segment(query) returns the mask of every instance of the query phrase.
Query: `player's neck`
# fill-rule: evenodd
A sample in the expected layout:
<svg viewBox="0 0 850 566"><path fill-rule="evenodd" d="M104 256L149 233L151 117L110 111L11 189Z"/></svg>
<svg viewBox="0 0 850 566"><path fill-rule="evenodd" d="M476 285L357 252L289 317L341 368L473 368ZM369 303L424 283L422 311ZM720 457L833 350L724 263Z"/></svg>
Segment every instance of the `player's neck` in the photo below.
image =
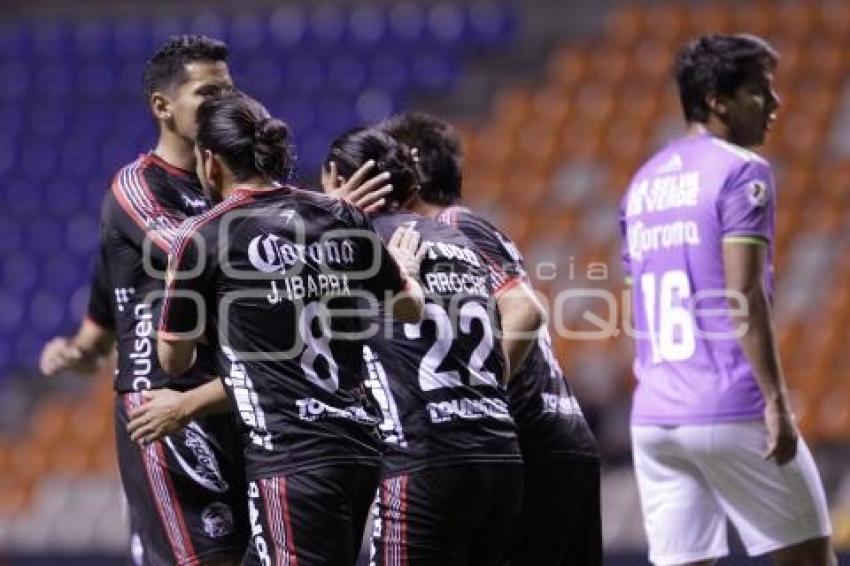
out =
<svg viewBox="0 0 850 566"><path fill-rule="evenodd" d="M410 211L416 214L430 218L435 218L447 208L446 206L427 203L422 198L416 197L409 207Z"/></svg>
<svg viewBox="0 0 850 566"><path fill-rule="evenodd" d="M169 134L162 134L153 153L170 165L188 172L194 171L195 167L195 163L194 148L192 144L187 144L185 140L181 139Z"/></svg>
<svg viewBox="0 0 850 566"><path fill-rule="evenodd" d="M257 177L242 182L232 177L224 183L224 187L222 191L222 198L226 199L237 190L262 191L267 191L273 186L271 182L265 178Z"/></svg>
<svg viewBox="0 0 850 566"><path fill-rule="evenodd" d="M710 119L707 123L697 122L690 122L687 127L685 137L696 137L708 135L733 144L740 145L733 139L727 126L718 120L714 119Z"/></svg>

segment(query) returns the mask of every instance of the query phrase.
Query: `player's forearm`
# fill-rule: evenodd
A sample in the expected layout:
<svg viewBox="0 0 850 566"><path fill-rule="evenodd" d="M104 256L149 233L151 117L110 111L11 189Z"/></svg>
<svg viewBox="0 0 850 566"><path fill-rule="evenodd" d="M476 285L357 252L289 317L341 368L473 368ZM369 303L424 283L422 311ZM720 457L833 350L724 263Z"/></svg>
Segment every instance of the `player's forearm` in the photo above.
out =
<svg viewBox="0 0 850 566"><path fill-rule="evenodd" d="M536 340L541 327L545 322L545 318L542 308L534 298L525 284L515 287L498 297L497 302L500 311L503 337L502 342L505 358L509 365L508 380L515 374L524 361Z"/></svg>
<svg viewBox="0 0 850 566"><path fill-rule="evenodd" d="M165 371L172 375L180 375L186 372L194 364L196 353L194 341L179 341L171 340L160 335L157 341L157 352L160 364Z"/></svg>
<svg viewBox="0 0 850 566"><path fill-rule="evenodd" d="M743 350L751 365L758 384L767 401L782 406L787 406L787 390L776 346L773 329L771 309L763 288L758 286L743 294L747 302L742 314L733 317L737 327L745 330L739 340Z"/></svg>
<svg viewBox="0 0 850 566"><path fill-rule="evenodd" d="M419 282L411 277L406 278L406 286L405 290L395 295L388 310L392 318L401 322L413 324L417 323L422 320L425 302L424 291Z"/></svg>
<svg viewBox="0 0 850 566"><path fill-rule="evenodd" d="M224 386L220 379L216 377L203 385L184 392L181 402L185 416L189 420L209 415L224 413L230 411L231 407L225 391Z"/></svg>
<svg viewBox="0 0 850 566"><path fill-rule="evenodd" d="M111 352L115 342L114 334L89 319L84 319L76 334L70 340L71 344L78 349L80 357L69 369L75 372L84 374L93 373L99 369Z"/></svg>

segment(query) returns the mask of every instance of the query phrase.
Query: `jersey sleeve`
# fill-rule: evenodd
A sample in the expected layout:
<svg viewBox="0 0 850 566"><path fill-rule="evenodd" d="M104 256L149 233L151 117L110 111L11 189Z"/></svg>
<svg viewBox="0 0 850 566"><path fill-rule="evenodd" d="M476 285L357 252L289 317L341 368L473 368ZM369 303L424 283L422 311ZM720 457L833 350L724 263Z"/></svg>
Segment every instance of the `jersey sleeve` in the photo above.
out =
<svg viewBox="0 0 850 566"><path fill-rule="evenodd" d="M101 248L101 253L98 255L90 287L90 294L86 317L102 328L113 330L115 329L115 322L111 306L112 289L110 284L108 270L104 258L104 250Z"/></svg>
<svg viewBox="0 0 850 566"><path fill-rule="evenodd" d="M495 294L497 295L526 280L527 274L522 256L516 244L507 236L493 226L470 214L460 213L456 220L456 228L468 238L479 250L487 265L490 280Z"/></svg>
<svg viewBox="0 0 850 566"><path fill-rule="evenodd" d="M772 243L774 232L775 184L770 165L761 161L749 161L730 176L720 193L718 205L721 230L724 241L750 240Z"/></svg>
<svg viewBox="0 0 850 566"><path fill-rule="evenodd" d="M186 214L167 205L157 193L150 188L145 176L145 168L141 165L131 165L121 170L112 182L111 193L116 205L115 214L111 215L112 228L140 249L150 259L150 264L158 270L163 270L168 263L168 255L180 231L179 226L187 218Z"/></svg>
<svg viewBox="0 0 850 566"><path fill-rule="evenodd" d="M175 250L170 258L162 307L159 328L160 335L175 338L182 334L203 331L206 324L207 309L212 308L209 299L211 291L213 265L211 265L214 254L207 253L208 245L200 231L188 231L175 242Z"/></svg>

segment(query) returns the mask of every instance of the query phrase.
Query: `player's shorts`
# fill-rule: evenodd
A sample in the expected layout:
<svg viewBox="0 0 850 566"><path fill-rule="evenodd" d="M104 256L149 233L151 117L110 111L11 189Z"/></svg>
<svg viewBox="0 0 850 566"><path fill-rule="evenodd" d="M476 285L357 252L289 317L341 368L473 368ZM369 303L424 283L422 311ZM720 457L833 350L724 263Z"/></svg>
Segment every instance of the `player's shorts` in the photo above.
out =
<svg viewBox="0 0 850 566"><path fill-rule="evenodd" d="M599 460L585 459L526 462L524 469L525 477L521 519L513 537L513 542L508 563L512 566L575 566L600 566L602 562L602 539L600 501L600 465Z"/></svg>
<svg viewBox="0 0 850 566"><path fill-rule="evenodd" d="M142 403L141 393L127 393L116 397L116 431L119 466L130 514L131 556L133 564L149 566L196 565L227 558L241 559L248 547L249 528L241 442L231 415L221 415L194 420L186 429L163 440L143 446L131 441L127 432L128 410Z"/></svg>
<svg viewBox="0 0 850 566"><path fill-rule="evenodd" d="M371 561L372 566L492 566L500 564L505 556L520 515L523 484L523 472L521 464L471 464L447 466L388 477L382 480L378 493L373 530Z"/></svg>
<svg viewBox="0 0 850 566"><path fill-rule="evenodd" d="M634 461L649 546L650 560L656 564L675 564L719 558L728 554L726 523L727 518L733 523L749 555L760 555L810 540L828 536L831 531L824 491L811 453L801 437L795 459L782 466L764 458L767 448L767 432L763 421L674 426L631 426Z"/></svg>
<svg viewBox="0 0 850 566"><path fill-rule="evenodd" d="M359 552L368 515L378 485L380 472L379 467L359 464L342 464L249 482L249 511L251 518L252 540L244 565L292 565L353 566Z"/></svg>

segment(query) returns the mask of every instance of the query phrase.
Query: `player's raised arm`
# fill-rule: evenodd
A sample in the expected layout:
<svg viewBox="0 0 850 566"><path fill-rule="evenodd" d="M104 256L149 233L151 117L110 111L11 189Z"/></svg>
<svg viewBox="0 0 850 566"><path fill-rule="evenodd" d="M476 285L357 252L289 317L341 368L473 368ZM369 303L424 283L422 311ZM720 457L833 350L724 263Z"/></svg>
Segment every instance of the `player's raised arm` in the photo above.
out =
<svg viewBox="0 0 850 566"><path fill-rule="evenodd" d="M387 249L402 275L404 282L404 289L396 294L392 299L389 312L392 317L400 321L408 323L417 323L422 319L425 301L424 291L418 279L421 263L426 250L425 246L420 246L420 234L411 226L400 226L393 234L387 244Z"/></svg>
<svg viewBox="0 0 850 566"><path fill-rule="evenodd" d="M765 417L768 430L768 450L766 457L773 458L781 465L793 459L796 453L798 433L793 419L786 385L779 359L773 330L772 311L765 287L766 243L755 239L750 240L740 239L726 239L723 246L723 253L727 290L745 298L744 308L734 304L730 310L734 324L743 331L739 341L752 366L755 377L766 401Z"/></svg>

